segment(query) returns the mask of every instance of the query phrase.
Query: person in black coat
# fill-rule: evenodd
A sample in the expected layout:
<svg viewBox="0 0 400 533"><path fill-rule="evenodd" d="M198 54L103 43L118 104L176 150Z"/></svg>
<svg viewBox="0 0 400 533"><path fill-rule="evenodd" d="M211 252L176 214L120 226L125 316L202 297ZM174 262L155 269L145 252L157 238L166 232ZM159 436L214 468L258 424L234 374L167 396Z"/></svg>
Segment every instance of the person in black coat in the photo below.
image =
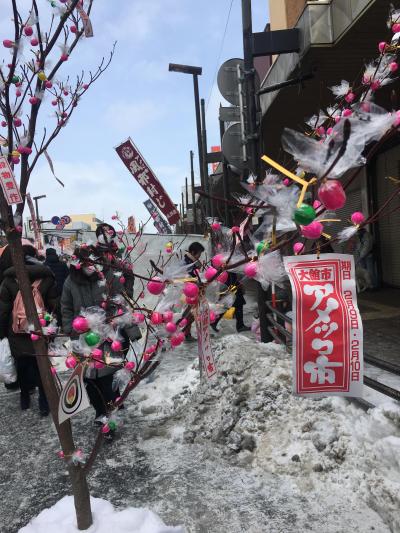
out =
<svg viewBox="0 0 400 533"><path fill-rule="evenodd" d="M197 242L192 242L185 254L183 260L184 260L184 264L188 265L188 274L190 277L197 278L197 272L201 267L200 258L205 249L201 243ZM191 334L191 329L194 318L191 313L187 318L188 322L187 325L183 331L185 338L186 342L195 342L196 340Z"/></svg>
<svg viewBox="0 0 400 533"><path fill-rule="evenodd" d="M29 333L13 333L13 305L19 290L15 269L12 264L9 246L3 253L2 262L4 269L3 274L4 278L0 290L0 339L8 338L12 355L16 361L17 376L20 389L21 410L30 408L30 397L29 393L33 386L39 386L39 408L42 416L47 416L50 412L40 377L33 344ZM37 258L37 250L32 246L24 245L25 263L31 284L37 280L41 280L38 290L42 296L46 311L51 313L57 308L57 290L54 276L50 269L41 263Z"/></svg>
<svg viewBox="0 0 400 533"><path fill-rule="evenodd" d="M53 272L55 279L57 287L57 295L61 296L64 283L67 278L69 274L69 270L66 264L61 261L60 260L55 249L53 248L46 248L46 259L44 264Z"/></svg>

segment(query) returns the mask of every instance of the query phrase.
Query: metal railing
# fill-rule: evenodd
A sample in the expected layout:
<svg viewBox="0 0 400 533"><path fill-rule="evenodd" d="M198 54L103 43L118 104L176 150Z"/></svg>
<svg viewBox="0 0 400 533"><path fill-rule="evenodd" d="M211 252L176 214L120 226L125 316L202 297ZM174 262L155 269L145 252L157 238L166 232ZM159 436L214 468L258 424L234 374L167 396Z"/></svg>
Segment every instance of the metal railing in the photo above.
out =
<svg viewBox="0 0 400 533"><path fill-rule="evenodd" d="M276 342L285 345L288 351L292 344L292 332L287 329L286 324L292 325L292 319L280 310L272 305L272 302L267 302L266 304L270 312L266 314L270 324L268 330ZM400 402L400 391L393 388L367 376L364 376L364 385L365 385L395 400ZM364 353L364 361L370 365L381 369L391 374L400 376L400 367L391 363L379 359L373 356Z"/></svg>

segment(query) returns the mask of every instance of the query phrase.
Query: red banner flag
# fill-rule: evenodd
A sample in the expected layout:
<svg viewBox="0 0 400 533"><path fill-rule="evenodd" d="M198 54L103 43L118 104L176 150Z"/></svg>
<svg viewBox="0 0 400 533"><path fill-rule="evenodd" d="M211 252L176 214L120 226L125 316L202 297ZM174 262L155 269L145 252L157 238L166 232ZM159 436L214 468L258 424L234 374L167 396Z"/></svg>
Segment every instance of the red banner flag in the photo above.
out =
<svg viewBox="0 0 400 533"><path fill-rule="evenodd" d="M352 255L334 254L322 254L319 260L313 255L294 257L287 257L283 260L291 282L293 298L293 375L294 393L304 395L338 395L356 397L362 397L363 373L363 331L361 318L357 305L354 259Z"/></svg>
<svg viewBox="0 0 400 533"><path fill-rule="evenodd" d="M172 201L148 164L132 140L130 138L115 148L117 153L125 165L133 176L160 210L166 217L170 224L174 224L180 219L180 215Z"/></svg>
<svg viewBox="0 0 400 533"><path fill-rule="evenodd" d="M209 306L206 298L202 297L201 296L196 313L196 322L198 345L199 358L208 379L209 379L217 373L213 353L211 347L210 335L209 331L210 321L209 312L210 314Z"/></svg>
<svg viewBox="0 0 400 533"><path fill-rule="evenodd" d="M0 183L6 200L8 205L21 204L23 200L18 187L13 171L10 166L6 157L0 155Z"/></svg>

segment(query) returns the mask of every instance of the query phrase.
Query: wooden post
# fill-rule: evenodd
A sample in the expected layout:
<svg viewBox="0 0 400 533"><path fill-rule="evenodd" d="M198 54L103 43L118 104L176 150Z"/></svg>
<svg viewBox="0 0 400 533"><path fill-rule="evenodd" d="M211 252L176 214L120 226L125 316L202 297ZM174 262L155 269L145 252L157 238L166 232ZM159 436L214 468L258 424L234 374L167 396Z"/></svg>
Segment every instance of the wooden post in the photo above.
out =
<svg viewBox="0 0 400 533"><path fill-rule="evenodd" d="M27 318L37 331L41 330L35 302L33 297L31 284L27 273L21 240L21 236L14 227L12 211L7 205L3 194L1 191L0 201L1 218L4 226L19 287L25 308ZM52 416L65 457L69 461L75 449L72 433L71 423L67 421L60 425L58 421L58 411L59 395L53 375L51 374L49 358L42 355L47 354L47 344L44 338L33 343L42 382ZM68 468L73 493L76 512L78 529L83 530L87 529L93 524L90 502L90 496L84 471L82 466L70 464Z"/></svg>

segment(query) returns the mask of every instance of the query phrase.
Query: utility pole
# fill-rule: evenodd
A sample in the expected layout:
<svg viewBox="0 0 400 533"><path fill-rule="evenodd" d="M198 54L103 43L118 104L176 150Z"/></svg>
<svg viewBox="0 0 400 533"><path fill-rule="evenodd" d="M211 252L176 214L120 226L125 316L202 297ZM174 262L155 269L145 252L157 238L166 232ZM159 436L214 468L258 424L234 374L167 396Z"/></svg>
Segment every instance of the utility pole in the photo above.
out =
<svg viewBox="0 0 400 533"><path fill-rule="evenodd" d="M193 214L193 219L194 233L196 234L198 230L197 221L197 211L196 207L195 190L194 166L193 162L194 156L194 155L193 151L190 151L190 157L191 179L191 194L192 198Z"/></svg>
<svg viewBox="0 0 400 533"><path fill-rule="evenodd" d="M250 168L256 177L257 182L262 182L261 172L260 155L260 147L259 134L257 130L257 111L255 81L255 72L253 54L252 8L251 0L242 0L242 14L243 36L244 64L245 91L246 95L246 105L247 139L248 155L250 159Z"/></svg>
<svg viewBox="0 0 400 533"><path fill-rule="evenodd" d="M205 189L204 189L207 195L211 194L210 188L210 184L208 172L207 153L207 133L206 129L205 108L205 100L201 98L201 113L202 135L203 163L203 173L204 179ZM206 199L206 216L214 217L213 208L213 203L208 195Z"/></svg>
<svg viewBox="0 0 400 533"><path fill-rule="evenodd" d="M46 198L46 195L42 195L34 197L33 198L33 199L35 203L35 209L37 222L40 227L39 211L38 204L38 200L45 198Z"/></svg>
<svg viewBox="0 0 400 533"><path fill-rule="evenodd" d="M223 192L226 202L224 202L224 212L225 224L229 227L231 224L231 219L229 207L227 202L230 198L230 188L227 161L223 154L222 156L223 181ZM220 133L221 145L222 147L222 142L223 136L225 132L225 126L224 122L220 119Z"/></svg>
<svg viewBox="0 0 400 533"><path fill-rule="evenodd" d="M186 206L187 222L188 227L190 227L190 224L188 218L188 207L189 203L188 188L188 179L189 178L185 177L185 202Z"/></svg>
<svg viewBox="0 0 400 533"><path fill-rule="evenodd" d="M260 142L257 121L257 109L255 83L255 73L253 53L252 7L251 0L242 0L243 49L244 51L244 74L246 101L246 121L247 153L250 159L250 168L254 175L258 184L262 182ZM270 342L274 339L268 330L268 322L266 301L270 299L270 291L264 291L260 283L257 283L257 299L260 324L261 342Z"/></svg>

